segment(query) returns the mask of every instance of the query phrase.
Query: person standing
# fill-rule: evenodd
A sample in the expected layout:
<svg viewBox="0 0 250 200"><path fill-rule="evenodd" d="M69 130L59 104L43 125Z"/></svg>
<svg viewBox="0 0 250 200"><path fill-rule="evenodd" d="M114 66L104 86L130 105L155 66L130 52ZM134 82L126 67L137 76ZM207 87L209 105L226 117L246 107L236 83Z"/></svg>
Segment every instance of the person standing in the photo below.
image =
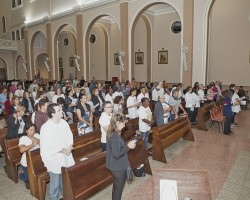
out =
<svg viewBox="0 0 250 200"><path fill-rule="evenodd" d="M146 98L142 98L141 101L142 104L138 110L139 120L139 130L141 133L142 137L144 141L144 146L147 151L148 148L148 139L149 133L151 129L151 126L153 123L152 113L149 107L149 99Z"/></svg>
<svg viewBox="0 0 250 200"><path fill-rule="evenodd" d="M106 151L106 143L107 131L110 124L110 122L112 115L112 106L111 102L107 101L106 100L103 104L104 111L102 113L100 117L99 122L101 130L101 141L102 151Z"/></svg>
<svg viewBox="0 0 250 200"><path fill-rule="evenodd" d="M121 130L125 127L125 123L126 119L124 115L120 113L115 113L111 119L109 129L108 127L107 134L107 141L106 162L106 168L110 170L113 176L113 181L112 200L120 200L122 195L123 189L125 182L127 173L127 169L130 165L127 152L131 149L134 149L136 145L133 141L131 141L126 145L121 136Z"/></svg>
<svg viewBox="0 0 250 200"><path fill-rule="evenodd" d="M157 103L155 104L154 111L154 119L156 122L157 127L159 127L163 125L164 123L164 109L162 104L163 104L165 98L163 97L165 96L159 96L158 99L159 99Z"/></svg>
<svg viewBox="0 0 250 200"><path fill-rule="evenodd" d="M35 112L35 117L34 122L36 129L37 133L40 133L41 126L48 120L47 108L48 106L47 99L40 99L38 104L39 106L39 110Z"/></svg>
<svg viewBox="0 0 250 200"><path fill-rule="evenodd" d="M61 167L68 167L74 165L75 163L71 152L73 147L73 135L69 126L67 122L62 119L62 108L57 104L50 104L47 109L49 120L41 127L40 134L40 147L41 151L40 152L42 160L49 173L50 179L50 200L57 200L59 196L59 191L63 196L62 182Z"/></svg>
<svg viewBox="0 0 250 200"><path fill-rule="evenodd" d="M233 115L232 108L232 101L231 101L233 94L232 90L228 90L225 96L224 95L223 104L223 114L226 118L225 122L224 123L224 134L226 135L230 135L232 133L231 128L231 124Z"/></svg>
<svg viewBox="0 0 250 200"><path fill-rule="evenodd" d="M133 88L130 90L130 94L128 98L126 104L127 102L128 114L128 115L130 119L134 119L138 117L138 106L140 106L140 102L137 101L136 96L136 90L137 89Z"/></svg>

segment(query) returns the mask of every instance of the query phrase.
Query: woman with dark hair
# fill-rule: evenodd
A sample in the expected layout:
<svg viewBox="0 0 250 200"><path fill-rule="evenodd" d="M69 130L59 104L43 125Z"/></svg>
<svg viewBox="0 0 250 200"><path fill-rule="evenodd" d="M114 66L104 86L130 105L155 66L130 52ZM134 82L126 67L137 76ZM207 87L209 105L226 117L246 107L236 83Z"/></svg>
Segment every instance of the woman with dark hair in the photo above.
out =
<svg viewBox="0 0 250 200"><path fill-rule="evenodd" d="M28 92L26 91L25 90L23 97L22 105L23 103L23 105L26 109L25 113L33 113L34 109L34 99L31 97L30 96Z"/></svg>
<svg viewBox="0 0 250 200"><path fill-rule="evenodd" d="M192 92L192 87L190 86L188 87L187 87L186 91L187 91L185 95L185 107L188 114L188 118L189 118L191 124L194 124L195 122L195 113L194 111L195 103Z"/></svg>
<svg viewBox="0 0 250 200"><path fill-rule="evenodd" d="M60 97L64 98L65 100L65 95L61 93L61 90L59 86L56 90L56 94L54 95L52 99L52 103L57 103L57 99Z"/></svg>
<svg viewBox="0 0 250 200"><path fill-rule="evenodd" d="M93 125L92 120L93 122L93 117L90 106L87 103L87 98L85 94L82 94L78 97L80 98L80 102L78 104L76 108L76 112L78 120L78 133L79 135L91 132L92 130L93 132Z"/></svg>
<svg viewBox="0 0 250 200"><path fill-rule="evenodd" d="M113 181L112 200L120 200L122 195L123 189L125 182L127 173L127 169L130 165L127 152L131 149L134 149L136 145L135 142L131 141L126 145L121 136L121 131L125 126L125 121L126 119L124 115L120 113L117 113L112 116L109 127L107 133L107 141L106 162L106 168L110 170L113 176Z"/></svg>
<svg viewBox="0 0 250 200"><path fill-rule="evenodd" d="M7 118L8 131L6 135L7 140L8 139L11 139L23 136L23 132L25 124L24 119L23 121L23 116L25 112L25 108L22 106L18 106L15 108L15 112L9 116L8 120Z"/></svg>
<svg viewBox="0 0 250 200"><path fill-rule="evenodd" d="M62 110L63 117L62 118L66 121L70 120L69 119L69 118L66 111L65 105L65 101L63 97L59 97L58 99L57 97L57 102Z"/></svg>
<svg viewBox="0 0 250 200"><path fill-rule="evenodd" d="M10 113L11 102L13 97L14 97L13 93L9 92L7 94L7 99L4 104L5 118L7 119L9 117Z"/></svg>
<svg viewBox="0 0 250 200"><path fill-rule="evenodd" d="M92 91L92 95L91 97L94 107L94 112L93 114L98 117L100 117L102 112L102 106L103 102L101 98L99 96L99 91L97 87L94 87Z"/></svg>
<svg viewBox="0 0 250 200"><path fill-rule="evenodd" d="M228 90L225 96L224 95L223 104L223 114L226 118L225 122L224 123L224 134L226 135L230 135L231 132L232 134L231 128L231 124L233 115L232 108L232 99L231 101L233 94L232 90Z"/></svg>
<svg viewBox="0 0 250 200"><path fill-rule="evenodd" d="M28 151L32 151L41 147L39 145L40 142L39 137L40 139L40 135L37 133L35 133L35 125L31 123L27 123L25 126L24 131L24 136L22 136L19 140L19 150L22 155L21 161L20 161L22 169L22 173L19 174L19 178L27 183L29 182L27 168L26 152Z"/></svg>
<svg viewBox="0 0 250 200"><path fill-rule="evenodd" d="M73 123L73 116L74 110L76 106L76 99L72 96L74 96L74 92L73 90L69 88L69 90L66 89L65 105L64 103L64 105L66 109L66 112L69 118L68 123L71 124Z"/></svg>
<svg viewBox="0 0 250 200"><path fill-rule="evenodd" d="M11 116L15 111L16 109L16 107L20 105L20 100L18 96L14 95L12 99L11 98L10 107L10 112L9 112Z"/></svg>
<svg viewBox="0 0 250 200"><path fill-rule="evenodd" d="M115 113L119 113L117 112L123 113L123 108L122 108L124 101L122 97L123 96L116 96L114 100L113 111Z"/></svg>
<svg viewBox="0 0 250 200"><path fill-rule="evenodd" d="M140 102L138 102L136 98L136 94L137 90L134 88L133 87L130 91L130 94L127 100L127 105L129 118L132 119L137 118L138 116L137 109L138 111L138 106L140 106Z"/></svg>

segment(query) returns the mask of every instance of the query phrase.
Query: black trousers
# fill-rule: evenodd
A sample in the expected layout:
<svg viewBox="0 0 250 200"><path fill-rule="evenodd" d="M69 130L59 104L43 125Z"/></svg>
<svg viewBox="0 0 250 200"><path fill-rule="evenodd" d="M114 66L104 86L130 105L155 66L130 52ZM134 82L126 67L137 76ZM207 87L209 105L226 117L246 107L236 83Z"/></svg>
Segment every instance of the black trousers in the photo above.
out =
<svg viewBox="0 0 250 200"><path fill-rule="evenodd" d="M194 109L192 112L191 108L186 108L186 112L188 113L188 117L191 123L195 122L195 114Z"/></svg>
<svg viewBox="0 0 250 200"><path fill-rule="evenodd" d="M233 114L231 122L232 124L235 123L235 118L236 112L233 112Z"/></svg>
<svg viewBox="0 0 250 200"><path fill-rule="evenodd" d="M231 126L230 128L231 125L232 117L226 117L226 119L224 123L224 134L228 134L231 133Z"/></svg>
<svg viewBox="0 0 250 200"><path fill-rule="evenodd" d="M122 195L123 189L126 179L127 174L127 170L123 171L111 171L113 175L113 185L112 196L112 200L120 200Z"/></svg>

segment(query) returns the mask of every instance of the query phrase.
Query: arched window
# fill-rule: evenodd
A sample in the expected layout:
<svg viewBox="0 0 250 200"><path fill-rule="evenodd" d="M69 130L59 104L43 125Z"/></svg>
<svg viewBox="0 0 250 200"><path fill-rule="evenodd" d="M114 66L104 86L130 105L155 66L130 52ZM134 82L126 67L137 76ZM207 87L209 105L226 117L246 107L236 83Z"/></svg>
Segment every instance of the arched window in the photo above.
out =
<svg viewBox="0 0 250 200"><path fill-rule="evenodd" d="M20 40L20 33L18 29L16 32L16 39L19 40Z"/></svg>
<svg viewBox="0 0 250 200"><path fill-rule="evenodd" d="M4 15L2 18L2 27L3 33L6 33L6 21Z"/></svg>
<svg viewBox="0 0 250 200"><path fill-rule="evenodd" d="M21 39L24 39L24 28L22 28L21 31Z"/></svg>
<svg viewBox="0 0 250 200"><path fill-rule="evenodd" d="M15 40L15 33L16 32L12 31L12 40Z"/></svg>
<svg viewBox="0 0 250 200"><path fill-rule="evenodd" d="M12 8L15 8L16 7L16 3L15 0L12 0Z"/></svg>
<svg viewBox="0 0 250 200"><path fill-rule="evenodd" d="M17 1L19 6L20 5L22 4L22 0L19 0Z"/></svg>

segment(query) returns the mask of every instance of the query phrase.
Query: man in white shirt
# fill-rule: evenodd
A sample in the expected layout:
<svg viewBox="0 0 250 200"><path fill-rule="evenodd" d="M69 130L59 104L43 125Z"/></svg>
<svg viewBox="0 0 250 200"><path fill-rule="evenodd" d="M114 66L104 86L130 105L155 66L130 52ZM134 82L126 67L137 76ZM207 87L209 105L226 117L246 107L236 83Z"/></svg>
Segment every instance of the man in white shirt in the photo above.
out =
<svg viewBox="0 0 250 200"><path fill-rule="evenodd" d="M160 95L160 91L161 87L158 85L152 92L152 100L155 104L158 100L158 97L162 95Z"/></svg>
<svg viewBox="0 0 250 200"><path fill-rule="evenodd" d="M113 100L114 100L116 96L122 96L123 99L124 97L124 96L122 92L121 93L121 89L119 85L118 87L117 85L116 90L113 94L112 96Z"/></svg>
<svg viewBox="0 0 250 200"><path fill-rule="evenodd" d="M106 151L106 142L107 144L106 139L107 131L110 124L110 122L112 115L112 106L111 102L107 101L106 100L103 104L104 112L103 111L99 119L99 122L101 130L101 139L102 151Z"/></svg>
<svg viewBox="0 0 250 200"><path fill-rule="evenodd" d="M59 191L63 196L62 182L61 167L68 167L74 165L75 163L71 152L73 147L73 135L70 128L68 124L62 117L63 116L61 107L57 104L50 104L47 109L49 118L47 122L42 125L40 132L40 147L41 151L40 152L42 160L49 173L50 177L50 200L57 200L59 196Z"/></svg>
<svg viewBox="0 0 250 200"><path fill-rule="evenodd" d="M110 87L108 90L108 92L105 97L105 101L110 101L113 107L113 100L112 96L113 92L113 89Z"/></svg>
<svg viewBox="0 0 250 200"><path fill-rule="evenodd" d="M142 86L140 89L141 93L137 96L137 101L140 102L141 102L141 99L144 98L144 97L149 99L149 94L148 94L146 89L145 86Z"/></svg>
<svg viewBox="0 0 250 200"><path fill-rule="evenodd" d="M148 138L151 128L152 123L153 125L153 120L152 113L149 107L149 100L146 98L142 98L141 101L142 104L138 110L139 120L139 130L141 133L142 137L144 141L144 146L147 151L148 148Z"/></svg>
<svg viewBox="0 0 250 200"><path fill-rule="evenodd" d="M22 102L24 90L22 88L22 84L18 84L18 88L15 92L15 95L19 97L20 98L20 102L21 100Z"/></svg>

